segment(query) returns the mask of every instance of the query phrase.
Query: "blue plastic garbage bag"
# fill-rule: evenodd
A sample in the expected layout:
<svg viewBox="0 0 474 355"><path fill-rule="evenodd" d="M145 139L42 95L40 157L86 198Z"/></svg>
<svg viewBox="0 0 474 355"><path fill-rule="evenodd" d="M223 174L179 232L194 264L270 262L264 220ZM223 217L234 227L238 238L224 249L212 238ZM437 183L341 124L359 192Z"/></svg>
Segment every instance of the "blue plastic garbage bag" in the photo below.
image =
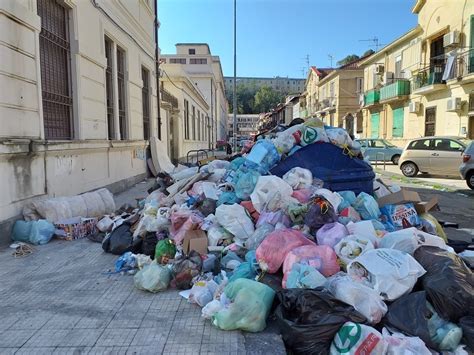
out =
<svg viewBox="0 0 474 355"><path fill-rule="evenodd" d="M381 214L378 204L374 197L362 191L357 197L353 205L354 209L360 214L363 220L377 219Z"/></svg>
<svg viewBox="0 0 474 355"><path fill-rule="evenodd" d="M252 162L259 165L261 173L266 173L280 161L280 156L277 150L273 144L270 140L265 139L257 142L252 148L251 152L248 154L247 159Z"/></svg>
<svg viewBox="0 0 474 355"><path fill-rule="evenodd" d="M324 286L326 279L318 270L311 266L299 263L295 263L292 268L286 281L286 289L297 288L306 288L313 289L320 286Z"/></svg>
<svg viewBox="0 0 474 355"><path fill-rule="evenodd" d="M118 272L127 271L133 269L137 266L137 260L135 255L131 252L126 252L123 254L116 260L115 265L115 271Z"/></svg>
<svg viewBox="0 0 474 355"><path fill-rule="evenodd" d="M232 251L228 251L226 255L221 259L221 266L224 268L228 268L233 269L233 266L237 266L244 262L237 254Z"/></svg>
<svg viewBox="0 0 474 355"><path fill-rule="evenodd" d="M217 202L217 206L224 204L232 205L236 203L240 203L240 201L235 192L233 191L224 191L226 192L222 192Z"/></svg>
<svg viewBox="0 0 474 355"><path fill-rule="evenodd" d="M338 209L338 213L345 209L345 208L349 207L355 202L356 198L356 196L354 192L352 191L340 191L339 194L343 199L343 201L339 204Z"/></svg>
<svg viewBox="0 0 474 355"><path fill-rule="evenodd" d="M48 243L51 239L55 231L54 225L48 221L43 219L35 221L16 221L13 228L11 237L13 241L24 242L36 245L42 245Z"/></svg>
<svg viewBox="0 0 474 355"><path fill-rule="evenodd" d="M256 259L256 255L255 250L250 250L245 256L246 261L240 264L235 270L229 278L230 282L234 281L240 278L253 279L257 276L258 263Z"/></svg>
<svg viewBox="0 0 474 355"><path fill-rule="evenodd" d="M239 171L234 179L235 189L235 194L238 199L243 200L249 200L250 196L254 189L260 176L259 172L255 170L249 170L247 171Z"/></svg>

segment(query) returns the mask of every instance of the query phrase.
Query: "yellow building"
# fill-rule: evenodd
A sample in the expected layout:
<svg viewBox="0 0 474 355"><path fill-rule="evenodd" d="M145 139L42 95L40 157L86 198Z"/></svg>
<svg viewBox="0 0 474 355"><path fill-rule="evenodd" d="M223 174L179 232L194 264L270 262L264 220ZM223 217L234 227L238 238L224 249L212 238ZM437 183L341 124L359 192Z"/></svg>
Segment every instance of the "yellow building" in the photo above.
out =
<svg viewBox="0 0 474 355"><path fill-rule="evenodd" d="M319 82L333 70L329 68L323 68L319 69L315 66L311 66L306 80L305 87L305 92L303 93L306 99L305 104L306 114L304 118L309 117L315 115L318 109L319 95Z"/></svg>
<svg viewBox="0 0 474 355"><path fill-rule="evenodd" d="M367 66L364 73L366 79L364 101L364 136L392 139L402 145L410 139L422 136L441 135L450 135L474 138L474 1L430 0L418 0L412 11L418 15L418 26L386 47L362 64Z"/></svg>

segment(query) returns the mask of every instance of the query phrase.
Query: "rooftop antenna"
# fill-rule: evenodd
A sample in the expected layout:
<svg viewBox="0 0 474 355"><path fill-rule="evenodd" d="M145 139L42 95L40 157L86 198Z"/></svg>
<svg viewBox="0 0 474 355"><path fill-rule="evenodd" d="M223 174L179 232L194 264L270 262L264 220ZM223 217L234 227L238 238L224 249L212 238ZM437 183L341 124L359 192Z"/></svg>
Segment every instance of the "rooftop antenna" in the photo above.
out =
<svg viewBox="0 0 474 355"><path fill-rule="evenodd" d="M334 56L330 54L328 54L328 57L330 61L330 68L334 67L333 66L333 62Z"/></svg>
<svg viewBox="0 0 474 355"><path fill-rule="evenodd" d="M306 75L306 68L302 67L304 68L301 68L302 76L305 77Z"/></svg>
<svg viewBox="0 0 474 355"><path fill-rule="evenodd" d="M310 64L309 58L309 54L306 54L304 58L301 59L304 60L305 64L306 64L306 68L309 68L309 62ZM304 70L303 73L303 77L305 76L307 72L303 69Z"/></svg>
<svg viewBox="0 0 474 355"><path fill-rule="evenodd" d="M374 44L370 45L368 46L370 47L374 47L376 52L378 52L379 48L379 47L383 47L386 44L381 44L378 37L375 36L372 38L361 40L358 41L361 42L371 42Z"/></svg>

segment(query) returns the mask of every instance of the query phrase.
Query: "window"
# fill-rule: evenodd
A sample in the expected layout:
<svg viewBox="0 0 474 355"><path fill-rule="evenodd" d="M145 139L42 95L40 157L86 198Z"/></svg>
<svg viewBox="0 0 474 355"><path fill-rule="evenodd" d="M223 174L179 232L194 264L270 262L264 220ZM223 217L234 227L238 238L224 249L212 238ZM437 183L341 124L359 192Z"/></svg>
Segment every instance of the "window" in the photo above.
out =
<svg viewBox="0 0 474 355"><path fill-rule="evenodd" d="M370 147L375 148L384 148L386 147L384 143L382 141L378 140L371 140L370 143Z"/></svg>
<svg viewBox="0 0 474 355"><path fill-rule="evenodd" d="M142 79L143 83L142 92L142 102L143 124L143 134L144 140L148 140L150 131L150 109L149 86L149 72L146 68L142 67Z"/></svg>
<svg viewBox="0 0 474 355"><path fill-rule="evenodd" d="M41 31L39 36L40 56L41 83L45 139L73 139L73 126L72 107L73 101L71 93L70 66L69 14L67 9L55 1L43 0L37 0L37 10L38 14L41 18Z"/></svg>
<svg viewBox="0 0 474 355"><path fill-rule="evenodd" d="M105 84L106 88L106 97L107 119L107 127L108 139L111 140L115 138L114 135L115 130L114 123L114 108L113 85L113 77L112 73L113 71L112 62L113 49L111 40L105 37L105 53L107 66L106 69L106 80Z"/></svg>
<svg viewBox="0 0 474 355"><path fill-rule="evenodd" d="M420 140L412 141L409 145L407 149L412 150L429 150L430 148L430 140L428 139L423 139L425 140Z"/></svg>
<svg viewBox="0 0 474 355"><path fill-rule="evenodd" d="M189 108L189 104L188 100L184 99L184 123L185 139L190 139L190 121Z"/></svg>
<svg viewBox="0 0 474 355"><path fill-rule="evenodd" d="M196 138L196 114L195 116L196 111L195 106L192 106L192 139L195 140Z"/></svg>
<svg viewBox="0 0 474 355"><path fill-rule="evenodd" d="M201 134L200 127L201 115L200 110L197 110L197 140L201 141Z"/></svg>
<svg viewBox="0 0 474 355"><path fill-rule="evenodd" d="M400 55L396 57L395 62L395 79L401 79L402 77L402 55Z"/></svg>
<svg viewBox="0 0 474 355"><path fill-rule="evenodd" d="M438 139L434 140L434 146L435 150L446 151L461 151L463 148L463 146L457 142L449 139Z"/></svg>
<svg viewBox="0 0 474 355"><path fill-rule="evenodd" d="M358 77L360 78L356 78L356 93L358 94L363 93L364 89L363 91L363 82L364 78L362 77Z"/></svg>
<svg viewBox="0 0 474 355"><path fill-rule="evenodd" d="M190 60L190 64L207 64L207 59L205 58L191 58Z"/></svg>
<svg viewBox="0 0 474 355"><path fill-rule="evenodd" d="M184 58L170 58L170 63L173 64L186 64L186 59Z"/></svg>
<svg viewBox="0 0 474 355"><path fill-rule="evenodd" d="M195 49L194 48L190 48L189 50L188 48L188 54L191 55L195 55L196 53L195 54Z"/></svg>
<svg viewBox="0 0 474 355"><path fill-rule="evenodd" d="M119 110L118 114L119 118L120 139L127 139L126 124L126 113L125 76L125 51L121 48L117 46L117 69L118 91L118 98Z"/></svg>
<svg viewBox="0 0 474 355"><path fill-rule="evenodd" d="M425 115L425 136L434 136L435 134L436 113L436 107L432 107L430 108L426 108Z"/></svg>

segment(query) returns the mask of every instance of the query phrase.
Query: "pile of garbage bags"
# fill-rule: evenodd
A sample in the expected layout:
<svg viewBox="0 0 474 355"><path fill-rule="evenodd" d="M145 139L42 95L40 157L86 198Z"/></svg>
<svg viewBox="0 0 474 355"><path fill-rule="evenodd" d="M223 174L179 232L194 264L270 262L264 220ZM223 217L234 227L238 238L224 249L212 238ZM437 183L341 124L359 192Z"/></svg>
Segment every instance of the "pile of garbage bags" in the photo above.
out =
<svg viewBox="0 0 474 355"><path fill-rule="evenodd" d="M272 138L259 140L248 153L228 161L215 160L202 167L179 167L171 174L160 174L154 189L140 205L117 223L108 215L96 223L105 235L102 244L103 251L119 255L114 272L133 274L135 287L146 292L159 292L168 288L178 288L182 297L202 308L202 316L221 330L263 331L270 316L276 321L288 350L296 354L427 354L446 351L453 352L474 351L474 280L471 270L448 244L442 228L428 212L418 214L412 203L379 204L382 198L401 191L398 186L380 186L380 181L373 181L376 192L369 193L352 189L350 180L345 182L346 190L335 191L325 188L325 182L314 178L312 171L319 169L309 161L288 171L280 177L268 174L270 170L305 146L331 143L339 148L340 158L360 159L360 148L343 129L324 126L320 120L313 119L292 127Z"/></svg>

